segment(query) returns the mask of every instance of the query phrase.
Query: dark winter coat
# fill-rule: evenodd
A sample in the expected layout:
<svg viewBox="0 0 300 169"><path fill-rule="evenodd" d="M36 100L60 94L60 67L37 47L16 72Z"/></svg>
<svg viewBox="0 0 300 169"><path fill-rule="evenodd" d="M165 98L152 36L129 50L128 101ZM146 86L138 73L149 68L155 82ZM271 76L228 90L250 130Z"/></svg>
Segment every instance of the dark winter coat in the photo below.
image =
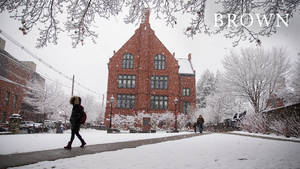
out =
<svg viewBox="0 0 300 169"><path fill-rule="evenodd" d="M72 130L79 130L81 124L82 118L82 116L84 109L81 105L77 104L74 104L72 109L72 113L70 118L70 122L71 124Z"/></svg>
<svg viewBox="0 0 300 169"><path fill-rule="evenodd" d="M204 118L202 117L198 117L197 121L197 125L201 124L202 126L204 122Z"/></svg>

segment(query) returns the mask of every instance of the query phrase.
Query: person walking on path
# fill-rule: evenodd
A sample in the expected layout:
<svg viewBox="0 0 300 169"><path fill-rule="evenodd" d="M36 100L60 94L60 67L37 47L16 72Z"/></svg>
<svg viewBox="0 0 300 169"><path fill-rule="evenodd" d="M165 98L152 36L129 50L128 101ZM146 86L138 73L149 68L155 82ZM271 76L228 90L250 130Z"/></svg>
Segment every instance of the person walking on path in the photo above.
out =
<svg viewBox="0 0 300 169"><path fill-rule="evenodd" d="M193 124L193 128L195 133L197 132L197 122L194 122Z"/></svg>
<svg viewBox="0 0 300 169"><path fill-rule="evenodd" d="M66 146L64 148L69 150L72 148L71 146L75 136L76 134L77 138L81 141L81 147L83 148L86 144L86 143L83 139L79 133L81 122L82 124L82 121L84 110L83 106L81 106L81 98L77 96L72 96L69 103L73 105L72 112L70 119L71 127L71 136L70 140Z"/></svg>
<svg viewBox="0 0 300 169"><path fill-rule="evenodd" d="M200 116L199 114L199 117L197 119L197 124L199 128L199 132L202 133L203 129L204 119L201 114Z"/></svg>

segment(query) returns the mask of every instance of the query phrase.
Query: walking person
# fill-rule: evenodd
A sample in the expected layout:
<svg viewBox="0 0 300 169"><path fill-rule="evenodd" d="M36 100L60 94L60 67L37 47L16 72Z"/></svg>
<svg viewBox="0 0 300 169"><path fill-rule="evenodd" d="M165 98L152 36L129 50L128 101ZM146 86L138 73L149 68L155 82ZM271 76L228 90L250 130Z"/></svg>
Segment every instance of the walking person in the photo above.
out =
<svg viewBox="0 0 300 169"><path fill-rule="evenodd" d="M70 140L66 146L64 148L69 150L72 148L71 146L75 136L76 134L77 138L81 141L81 147L83 148L86 144L86 143L83 139L79 133L81 122L82 124L82 121L84 110L83 106L81 106L81 98L77 96L72 96L69 103L73 105L72 112L70 119L71 127L71 136Z"/></svg>
<svg viewBox="0 0 300 169"><path fill-rule="evenodd" d="M194 122L193 124L193 128L195 133L197 132L197 122Z"/></svg>
<svg viewBox="0 0 300 169"><path fill-rule="evenodd" d="M203 119L202 115L199 115L198 119L197 117L197 124L199 128L199 132L202 133L203 131L204 117Z"/></svg>

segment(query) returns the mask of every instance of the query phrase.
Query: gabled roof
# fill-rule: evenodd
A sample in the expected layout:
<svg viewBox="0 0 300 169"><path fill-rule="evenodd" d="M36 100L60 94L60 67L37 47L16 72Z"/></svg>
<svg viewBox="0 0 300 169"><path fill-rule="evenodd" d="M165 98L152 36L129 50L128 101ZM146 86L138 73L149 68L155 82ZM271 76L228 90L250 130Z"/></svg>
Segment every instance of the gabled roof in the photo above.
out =
<svg viewBox="0 0 300 169"><path fill-rule="evenodd" d="M186 58L177 58L179 66L179 74L186 75L195 75L195 72L192 65L190 60Z"/></svg>

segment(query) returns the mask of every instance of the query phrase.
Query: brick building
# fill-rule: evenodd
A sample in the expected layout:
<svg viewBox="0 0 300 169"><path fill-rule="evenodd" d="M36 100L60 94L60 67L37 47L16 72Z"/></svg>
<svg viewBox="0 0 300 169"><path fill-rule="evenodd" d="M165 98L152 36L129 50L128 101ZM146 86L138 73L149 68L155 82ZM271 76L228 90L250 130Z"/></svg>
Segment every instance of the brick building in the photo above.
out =
<svg viewBox="0 0 300 169"><path fill-rule="evenodd" d="M37 115L32 114L32 112L25 111L21 111L22 107L22 101L24 94L24 90L26 87L26 82L30 81L31 82L37 82L41 84L41 88L44 88L45 83L45 79L40 76L36 71L36 66L34 62L26 61L20 61L11 56L8 52L4 50L5 46L5 41L0 38L0 97L0 123L5 123L8 119L11 114L21 114L23 117L23 119L30 120L35 120Z"/></svg>
<svg viewBox="0 0 300 169"><path fill-rule="evenodd" d="M154 113L175 112L188 114L195 109L196 92L195 89L195 72L191 63L191 54L186 58L175 59L175 53L171 54L158 38L150 27L149 18L149 11L146 11L139 27L134 34L110 59L108 65L108 70L107 99L105 115L105 123L108 127L111 109L110 99L112 95L115 98L112 106L112 114L133 115L142 112L151 114ZM176 97L178 101L176 109L174 101Z"/></svg>

